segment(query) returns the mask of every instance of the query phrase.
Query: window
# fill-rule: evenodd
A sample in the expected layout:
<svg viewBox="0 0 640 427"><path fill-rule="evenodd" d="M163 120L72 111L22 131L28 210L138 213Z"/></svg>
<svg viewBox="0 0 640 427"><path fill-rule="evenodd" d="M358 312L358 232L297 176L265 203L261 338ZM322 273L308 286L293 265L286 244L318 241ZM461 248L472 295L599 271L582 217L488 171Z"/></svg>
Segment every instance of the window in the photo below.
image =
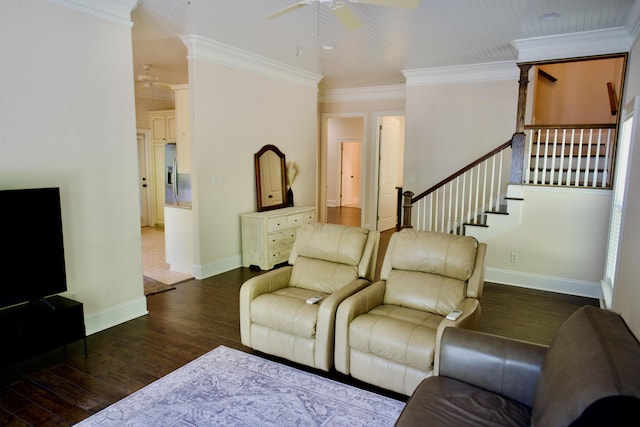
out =
<svg viewBox="0 0 640 427"><path fill-rule="evenodd" d="M606 308L611 308L613 288L615 287L615 278L617 271L618 253L622 228L625 197L627 192L628 162L632 137L635 133L634 122L634 116L640 104L640 97L636 97L632 111L625 117L622 126L617 156L617 165L615 169L615 176L613 188L612 207L610 220L609 235L604 276L602 283L604 300L604 304Z"/></svg>

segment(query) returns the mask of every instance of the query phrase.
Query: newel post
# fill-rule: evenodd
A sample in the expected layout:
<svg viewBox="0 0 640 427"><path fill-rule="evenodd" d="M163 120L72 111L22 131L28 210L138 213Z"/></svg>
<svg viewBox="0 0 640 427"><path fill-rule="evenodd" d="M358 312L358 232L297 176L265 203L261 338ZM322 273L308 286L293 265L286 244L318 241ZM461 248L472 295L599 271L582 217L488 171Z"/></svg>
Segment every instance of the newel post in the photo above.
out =
<svg viewBox="0 0 640 427"><path fill-rule="evenodd" d="M525 134L521 132L522 133L515 133L512 137L512 157L510 175L510 184L523 184L523 174L524 150Z"/></svg>
<svg viewBox="0 0 640 427"><path fill-rule="evenodd" d="M411 224L411 213L412 205L411 201L414 193L410 191L405 191L403 194L403 213L402 228L413 228Z"/></svg>
<svg viewBox="0 0 640 427"><path fill-rule="evenodd" d="M528 82L529 84L528 75L529 71L532 65L530 64L517 64L520 70L519 87L517 113L516 133L524 133L527 93Z"/></svg>
<svg viewBox="0 0 640 427"><path fill-rule="evenodd" d="M524 148L525 136L524 132L525 128L525 119L528 83L529 83L528 75L532 65L530 64L517 64L520 70L519 87L517 111L516 131L512 138L512 158L510 174L510 183L515 184L521 184L523 176L524 152Z"/></svg>

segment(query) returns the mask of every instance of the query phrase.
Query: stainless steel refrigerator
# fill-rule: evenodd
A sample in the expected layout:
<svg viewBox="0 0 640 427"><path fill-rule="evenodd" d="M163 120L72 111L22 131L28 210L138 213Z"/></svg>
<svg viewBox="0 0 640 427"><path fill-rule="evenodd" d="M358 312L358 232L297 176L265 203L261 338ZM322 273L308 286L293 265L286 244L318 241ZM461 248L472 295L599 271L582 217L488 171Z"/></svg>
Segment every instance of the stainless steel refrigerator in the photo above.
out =
<svg viewBox="0 0 640 427"><path fill-rule="evenodd" d="M167 205L177 205L191 202L191 178L190 174L180 173L177 166L176 148L176 144L165 144L165 201Z"/></svg>

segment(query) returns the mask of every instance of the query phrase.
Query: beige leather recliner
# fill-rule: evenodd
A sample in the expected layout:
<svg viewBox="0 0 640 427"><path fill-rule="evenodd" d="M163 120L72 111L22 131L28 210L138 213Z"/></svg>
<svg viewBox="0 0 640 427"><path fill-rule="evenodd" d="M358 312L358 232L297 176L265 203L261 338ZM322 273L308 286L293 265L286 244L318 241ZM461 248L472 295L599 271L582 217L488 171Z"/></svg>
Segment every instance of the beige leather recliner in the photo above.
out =
<svg viewBox="0 0 640 427"><path fill-rule="evenodd" d="M472 237L409 229L405 229L392 235L382 264L379 281L348 298L339 306L336 318L335 366L337 370L365 382L409 396L424 378L432 375L442 333L446 326L475 328L480 315L479 299L483 288L486 246ZM449 320L445 317L456 308L463 312L456 320Z"/></svg>
<svg viewBox="0 0 640 427"><path fill-rule="evenodd" d="M241 340L244 345L268 354L278 356L302 364L327 371L333 367L335 314L339 303L349 296L369 285L375 274L380 233L365 228L332 224L313 223L305 225L298 229L295 242L289 258L289 265L257 276L245 282L240 289L240 324ZM320 294L322 298L318 303L308 304L306 299Z"/></svg>

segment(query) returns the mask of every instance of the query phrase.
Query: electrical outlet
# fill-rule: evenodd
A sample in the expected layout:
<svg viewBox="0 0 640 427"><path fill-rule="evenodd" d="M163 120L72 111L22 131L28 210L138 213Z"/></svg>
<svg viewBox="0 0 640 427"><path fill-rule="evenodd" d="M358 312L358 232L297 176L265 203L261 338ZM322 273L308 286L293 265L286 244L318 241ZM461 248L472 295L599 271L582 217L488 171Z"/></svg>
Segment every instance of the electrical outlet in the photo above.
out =
<svg viewBox="0 0 640 427"><path fill-rule="evenodd" d="M519 256L517 252L511 252L510 257L510 262L513 263L517 263L519 258Z"/></svg>

